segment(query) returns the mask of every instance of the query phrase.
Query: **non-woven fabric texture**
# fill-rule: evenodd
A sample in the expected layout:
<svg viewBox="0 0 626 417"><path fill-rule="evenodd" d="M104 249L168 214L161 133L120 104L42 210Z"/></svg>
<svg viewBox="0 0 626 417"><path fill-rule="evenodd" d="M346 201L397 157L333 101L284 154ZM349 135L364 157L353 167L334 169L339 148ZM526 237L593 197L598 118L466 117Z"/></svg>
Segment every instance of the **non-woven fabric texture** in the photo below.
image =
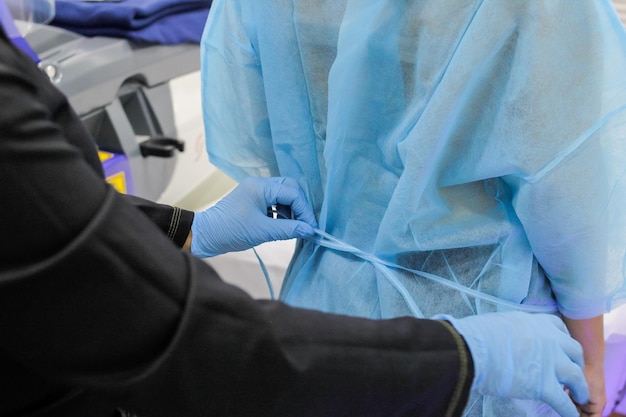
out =
<svg viewBox="0 0 626 417"><path fill-rule="evenodd" d="M199 43L212 0L122 0L111 2L102 2L67 0L56 0L56 14L52 24L87 36L108 36L125 38L140 42L162 44Z"/></svg>
<svg viewBox="0 0 626 417"><path fill-rule="evenodd" d="M381 261L400 266L391 272L426 318L443 312L458 317L513 308L488 301L428 278L435 277L531 309L552 309L575 319L594 317L620 304L626 297L624 267L626 243L626 33L610 1L527 0L484 0L399 2L391 0L266 1L215 0L202 39L202 96L208 155L212 163L237 180L251 175L296 177L315 208L322 231ZM309 240L298 243L280 294L281 299L293 305L349 315L383 318L415 314L398 288L374 262ZM472 397L466 415L552 416L554 412L543 403Z"/></svg>

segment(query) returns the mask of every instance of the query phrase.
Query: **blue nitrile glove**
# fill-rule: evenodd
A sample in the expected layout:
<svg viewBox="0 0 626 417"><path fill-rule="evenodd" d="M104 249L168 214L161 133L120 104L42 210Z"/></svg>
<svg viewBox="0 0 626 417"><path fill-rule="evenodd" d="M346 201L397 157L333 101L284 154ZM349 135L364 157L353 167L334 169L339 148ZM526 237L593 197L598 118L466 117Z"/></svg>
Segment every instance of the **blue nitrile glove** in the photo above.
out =
<svg viewBox="0 0 626 417"><path fill-rule="evenodd" d="M464 338L471 352L475 367L475 378L473 382L472 389L484 395L543 401L549 405L560 415L566 417L578 417L579 415L574 404L562 386L568 387L572 396L580 405L589 401L589 393L583 372L583 354L581 345L571 338L562 320L555 316L543 314L531 314L519 312L485 314L457 319L442 314L433 318L449 321Z"/></svg>
<svg viewBox="0 0 626 417"><path fill-rule="evenodd" d="M279 177L271 178L250 177L242 181L235 189L216 204L203 212L195 213L191 229L192 235L191 252L198 257L209 257L233 251L242 251L269 241L312 237L317 224L313 211L297 181L292 179ZM290 207L295 219L274 219L268 216L268 207L277 204Z"/></svg>

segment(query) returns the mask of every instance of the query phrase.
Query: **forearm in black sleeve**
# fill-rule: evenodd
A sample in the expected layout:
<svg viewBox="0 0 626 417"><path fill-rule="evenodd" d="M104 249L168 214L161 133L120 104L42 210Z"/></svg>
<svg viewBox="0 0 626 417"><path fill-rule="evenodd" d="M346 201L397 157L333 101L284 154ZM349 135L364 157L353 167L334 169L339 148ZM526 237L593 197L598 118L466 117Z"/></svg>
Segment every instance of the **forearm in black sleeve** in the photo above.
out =
<svg viewBox="0 0 626 417"><path fill-rule="evenodd" d="M266 416L270 417L293 416L461 416L473 377L472 360L461 337L445 322L403 318L381 321L336 316L291 308L281 303L255 301L239 290L206 273L204 264L190 259L191 279L187 307L176 337L159 366L136 383L125 386L120 402L139 415L161 415ZM155 392L167 392L169 381L176 381L178 390L189 395L169 396L167 403L156 406L151 400Z"/></svg>
<svg viewBox="0 0 626 417"><path fill-rule="evenodd" d="M191 229L191 225L194 215L192 211L185 210L167 205L157 203L134 196L124 194L123 198L129 203L133 205L146 215L165 233L168 238L175 243L178 247L182 247L186 240Z"/></svg>

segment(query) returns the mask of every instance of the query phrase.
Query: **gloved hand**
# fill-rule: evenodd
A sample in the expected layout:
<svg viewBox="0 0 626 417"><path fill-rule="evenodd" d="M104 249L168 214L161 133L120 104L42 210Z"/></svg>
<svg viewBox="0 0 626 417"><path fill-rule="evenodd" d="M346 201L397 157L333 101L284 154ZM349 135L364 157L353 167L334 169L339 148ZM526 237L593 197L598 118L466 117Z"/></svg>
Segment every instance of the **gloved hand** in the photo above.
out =
<svg viewBox="0 0 626 417"><path fill-rule="evenodd" d="M464 338L471 352L475 367L475 378L471 388L484 395L524 399L540 400L548 404L560 415L566 417L578 417L579 415L574 404L562 386L568 387L572 396L580 405L589 401L589 393L583 372L583 360L582 347L570 337L564 323L556 316L541 314L530 314L519 312L509 313L492 313L458 319L443 315L439 315L433 318L448 320Z"/></svg>
<svg viewBox="0 0 626 417"><path fill-rule="evenodd" d="M191 253L200 257L209 257L233 251L242 251L269 241L312 237L317 224L313 211L297 181L287 178L262 178L252 177L244 180L230 193L216 204L205 211L195 214L191 229L192 233ZM267 216L268 207L277 204L290 206L296 220L288 219L274 219Z"/></svg>

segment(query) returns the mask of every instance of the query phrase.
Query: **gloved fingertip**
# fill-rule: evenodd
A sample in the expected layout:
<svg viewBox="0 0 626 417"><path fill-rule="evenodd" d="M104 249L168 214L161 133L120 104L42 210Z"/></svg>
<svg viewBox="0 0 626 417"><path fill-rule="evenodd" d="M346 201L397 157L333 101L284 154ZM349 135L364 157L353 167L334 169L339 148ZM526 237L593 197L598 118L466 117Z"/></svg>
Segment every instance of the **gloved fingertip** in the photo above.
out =
<svg viewBox="0 0 626 417"><path fill-rule="evenodd" d="M579 417L580 415L575 405L565 392L561 391L558 395L558 400L552 401L546 400L545 402L551 406L558 414L559 416L566 417Z"/></svg>
<svg viewBox="0 0 626 417"><path fill-rule="evenodd" d="M585 404L589 402L590 398L588 387L582 380L579 384L573 384L570 386L568 386L572 398L579 404Z"/></svg>
<svg viewBox="0 0 626 417"><path fill-rule="evenodd" d="M295 237L298 238L307 239L313 237L315 234L315 228L313 227L309 224L302 221L298 221L298 224L294 230Z"/></svg>

